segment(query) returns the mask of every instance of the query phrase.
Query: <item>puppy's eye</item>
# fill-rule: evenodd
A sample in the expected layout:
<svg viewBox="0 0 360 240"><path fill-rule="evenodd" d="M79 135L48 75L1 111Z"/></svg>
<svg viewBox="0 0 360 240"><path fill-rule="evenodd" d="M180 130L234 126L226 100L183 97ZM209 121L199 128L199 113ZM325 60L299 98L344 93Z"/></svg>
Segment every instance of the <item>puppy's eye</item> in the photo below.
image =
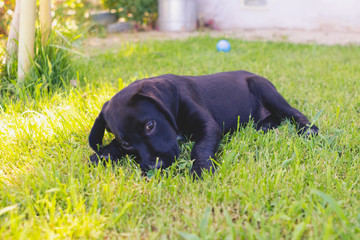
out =
<svg viewBox="0 0 360 240"><path fill-rule="evenodd" d="M145 133L149 135L155 128L156 127L156 123L153 119L152 121L150 121L146 123L144 129L145 127Z"/></svg>
<svg viewBox="0 0 360 240"><path fill-rule="evenodd" d="M121 144L122 148L126 149L130 149L132 146L128 143L123 141Z"/></svg>

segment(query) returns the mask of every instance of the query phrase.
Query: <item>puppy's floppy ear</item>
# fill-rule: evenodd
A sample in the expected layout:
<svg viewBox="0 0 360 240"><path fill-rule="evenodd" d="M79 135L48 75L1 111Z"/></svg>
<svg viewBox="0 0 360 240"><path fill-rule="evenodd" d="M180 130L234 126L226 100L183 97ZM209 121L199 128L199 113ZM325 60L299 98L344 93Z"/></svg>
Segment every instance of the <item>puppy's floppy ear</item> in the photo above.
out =
<svg viewBox="0 0 360 240"><path fill-rule="evenodd" d="M141 88L137 94L138 97L142 97L147 99L156 104L165 115L169 121L176 131L178 131L178 128L176 122L177 117L178 113L179 97L178 91L175 85L168 81L160 81L158 82L144 82L141 87Z"/></svg>
<svg viewBox="0 0 360 240"><path fill-rule="evenodd" d="M108 103L107 101L103 106L102 110L99 115L96 119L92 128L90 132L89 139L89 144L92 149L97 153L99 152L98 146L101 146L102 144L102 140L104 135L106 123L104 117L103 118L103 113L104 109Z"/></svg>

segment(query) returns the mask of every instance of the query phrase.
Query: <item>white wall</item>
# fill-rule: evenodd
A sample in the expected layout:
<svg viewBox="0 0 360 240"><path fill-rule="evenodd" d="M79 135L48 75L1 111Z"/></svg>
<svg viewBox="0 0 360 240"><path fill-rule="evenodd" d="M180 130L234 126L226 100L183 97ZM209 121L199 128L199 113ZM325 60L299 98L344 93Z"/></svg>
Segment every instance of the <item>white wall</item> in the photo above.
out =
<svg viewBox="0 0 360 240"><path fill-rule="evenodd" d="M213 19L215 28L225 30L240 28L282 28L291 29L322 30L353 31L360 32L360 0L267 0L266 6L244 6L244 0L198 0L198 8L199 14L205 21Z"/></svg>

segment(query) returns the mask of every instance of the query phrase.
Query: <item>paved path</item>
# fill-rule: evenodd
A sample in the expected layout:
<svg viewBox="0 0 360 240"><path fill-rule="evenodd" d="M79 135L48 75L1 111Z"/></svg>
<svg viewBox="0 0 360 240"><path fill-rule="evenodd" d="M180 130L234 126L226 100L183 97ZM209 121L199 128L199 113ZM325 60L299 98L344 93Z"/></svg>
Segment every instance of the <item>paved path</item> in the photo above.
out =
<svg viewBox="0 0 360 240"><path fill-rule="evenodd" d="M356 45L360 45L360 32L333 32L317 31L295 30L271 29L249 30L241 29L243 30L231 31L225 31L221 32L217 31L191 32L179 33L154 31L142 32L127 33L113 34L109 35L105 38L92 37L86 40L84 44L85 49L88 47L97 49L112 48L122 44L125 41L130 41L134 42L152 40L154 39L159 40L184 39L193 36L209 35L213 37L220 37L237 38L251 41L255 40L298 43L313 43L329 45L347 45L351 44Z"/></svg>

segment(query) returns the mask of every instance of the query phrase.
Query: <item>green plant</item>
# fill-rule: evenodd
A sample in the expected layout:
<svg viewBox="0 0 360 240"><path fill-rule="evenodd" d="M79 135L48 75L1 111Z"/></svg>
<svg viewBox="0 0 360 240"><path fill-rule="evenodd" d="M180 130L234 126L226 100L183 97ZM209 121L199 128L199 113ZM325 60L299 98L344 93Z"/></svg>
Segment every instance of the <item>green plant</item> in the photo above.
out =
<svg viewBox="0 0 360 240"><path fill-rule="evenodd" d="M49 38L48 43L44 46L41 41L41 33L37 28L35 39L35 55L32 61L32 67L21 86L17 82L17 71L18 65L16 57L12 56L10 63L1 65L0 80L0 91L2 95L7 97L14 96L22 98L22 97L27 96L31 97L37 95L52 93L62 87L69 84L70 80L74 78L76 74L71 67L70 52L74 53L75 52L72 48L71 40L69 40L62 34L56 30L52 32ZM78 37L74 37L72 40L76 39Z"/></svg>
<svg viewBox="0 0 360 240"><path fill-rule="evenodd" d="M104 6L109 9L115 10L120 18L124 18L126 20L133 20L138 23L143 24L150 25L154 24L157 16L158 5L157 4L157 0L102 0Z"/></svg>

